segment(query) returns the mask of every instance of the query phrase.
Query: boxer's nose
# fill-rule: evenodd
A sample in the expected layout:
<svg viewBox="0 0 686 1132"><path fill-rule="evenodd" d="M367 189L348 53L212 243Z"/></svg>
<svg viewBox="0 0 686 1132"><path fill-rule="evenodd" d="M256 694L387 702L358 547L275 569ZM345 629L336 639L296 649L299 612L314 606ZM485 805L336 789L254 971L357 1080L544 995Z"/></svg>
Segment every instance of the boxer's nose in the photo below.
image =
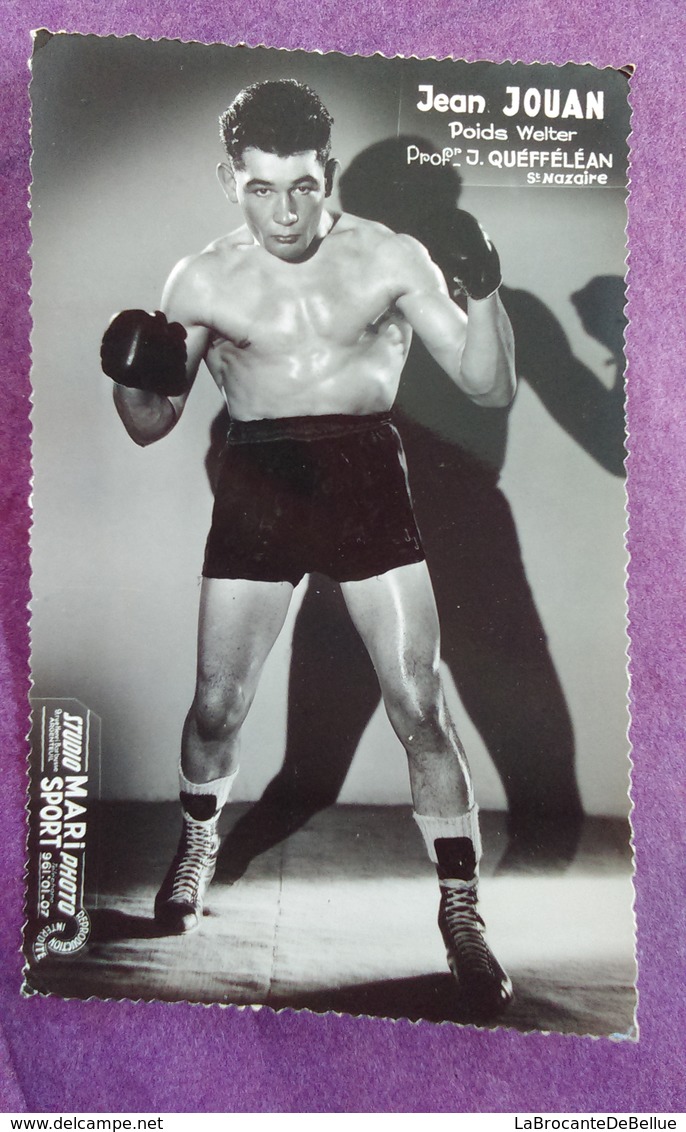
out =
<svg viewBox="0 0 686 1132"><path fill-rule="evenodd" d="M274 215L275 222L283 226L290 226L297 222L297 214L292 201L288 194L280 194L277 198Z"/></svg>

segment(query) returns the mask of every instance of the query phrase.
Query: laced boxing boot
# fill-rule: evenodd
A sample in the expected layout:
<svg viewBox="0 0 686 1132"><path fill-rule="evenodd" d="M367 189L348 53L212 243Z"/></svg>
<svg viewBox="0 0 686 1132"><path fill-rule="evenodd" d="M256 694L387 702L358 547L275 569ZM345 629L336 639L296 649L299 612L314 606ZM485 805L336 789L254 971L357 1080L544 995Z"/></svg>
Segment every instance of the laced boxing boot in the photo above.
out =
<svg viewBox="0 0 686 1132"><path fill-rule="evenodd" d="M205 893L214 875L220 843L217 828L219 818L237 771L227 777L203 784L191 783L179 769L181 786L180 797L182 808L183 826L178 848L155 900L154 915L159 926L170 933L183 934L197 929L201 923Z"/></svg>
<svg viewBox="0 0 686 1132"><path fill-rule="evenodd" d="M484 922L477 910L477 863L474 845L471 839L464 837L448 837L435 839L438 878L441 890L438 923L446 948L448 965L457 983L461 1000L476 1019L496 1016L506 1009L513 997L511 981L492 953L486 942Z"/></svg>
<svg viewBox="0 0 686 1132"><path fill-rule="evenodd" d="M190 809L199 810L198 802L206 800L182 796L183 810L183 826L178 849L155 900L155 918L159 925L170 932L180 934L192 931L199 927L203 911L203 904L205 892L213 877L219 848L217 825L220 811L202 819L194 817ZM214 803L214 799L207 795L207 801Z"/></svg>

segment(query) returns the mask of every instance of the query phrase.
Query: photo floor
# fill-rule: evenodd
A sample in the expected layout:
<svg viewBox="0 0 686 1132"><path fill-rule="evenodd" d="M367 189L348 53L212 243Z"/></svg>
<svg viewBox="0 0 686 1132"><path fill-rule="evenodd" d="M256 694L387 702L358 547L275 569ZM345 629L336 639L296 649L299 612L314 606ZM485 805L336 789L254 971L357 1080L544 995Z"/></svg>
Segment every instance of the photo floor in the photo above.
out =
<svg viewBox="0 0 686 1132"><path fill-rule="evenodd" d="M177 804L108 803L96 811L97 851L89 855L90 885L97 871L98 883L87 902L93 924L89 944L75 957L42 960L27 977L32 989L65 997L166 1000L294 1008L416 1020L468 1022L459 1008L436 921L439 891L409 807L335 806L315 815L284 839L282 827L257 807L236 803L225 808L220 829L226 835L200 930L184 937L161 936L152 917L153 899L176 847L181 822ZM554 832L545 853L508 840L504 814L486 813L481 815L485 853L481 868L480 909L487 923L489 944L512 978L516 999L498 1025L522 1031L537 1030L634 1038L635 984L632 866L626 820L587 817L578 839Z"/></svg>

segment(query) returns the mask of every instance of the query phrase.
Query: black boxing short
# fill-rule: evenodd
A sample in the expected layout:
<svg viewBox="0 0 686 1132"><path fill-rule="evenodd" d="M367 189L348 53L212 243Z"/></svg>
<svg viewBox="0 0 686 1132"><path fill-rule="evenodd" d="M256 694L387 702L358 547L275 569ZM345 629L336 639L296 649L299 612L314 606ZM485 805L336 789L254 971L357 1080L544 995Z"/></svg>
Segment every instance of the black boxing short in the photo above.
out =
<svg viewBox="0 0 686 1132"><path fill-rule="evenodd" d="M296 585L306 573L319 572L339 582L358 580L385 573L392 568L424 560L424 553L413 512L402 442L386 412L361 416L335 415L299 417L231 423L216 492L211 527L206 546L203 577L288 582Z"/></svg>

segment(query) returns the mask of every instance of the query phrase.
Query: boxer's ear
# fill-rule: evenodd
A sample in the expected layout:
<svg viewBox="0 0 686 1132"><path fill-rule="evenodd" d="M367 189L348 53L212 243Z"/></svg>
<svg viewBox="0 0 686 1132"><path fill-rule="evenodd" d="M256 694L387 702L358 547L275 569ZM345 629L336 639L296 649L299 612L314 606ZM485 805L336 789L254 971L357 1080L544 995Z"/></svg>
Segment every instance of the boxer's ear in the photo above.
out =
<svg viewBox="0 0 686 1132"><path fill-rule="evenodd" d="M235 177L232 167L226 163L220 163L217 167L217 176L223 191L227 197L232 203L237 204L238 200Z"/></svg>
<svg viewBox="0 0 686 1132"><path fill-rule="evenodd" d="M336 177L340 169L340 162L336 159L331 158L327 161L324 172L325 172L325 196L328 197L332 194Z"/></svg>

